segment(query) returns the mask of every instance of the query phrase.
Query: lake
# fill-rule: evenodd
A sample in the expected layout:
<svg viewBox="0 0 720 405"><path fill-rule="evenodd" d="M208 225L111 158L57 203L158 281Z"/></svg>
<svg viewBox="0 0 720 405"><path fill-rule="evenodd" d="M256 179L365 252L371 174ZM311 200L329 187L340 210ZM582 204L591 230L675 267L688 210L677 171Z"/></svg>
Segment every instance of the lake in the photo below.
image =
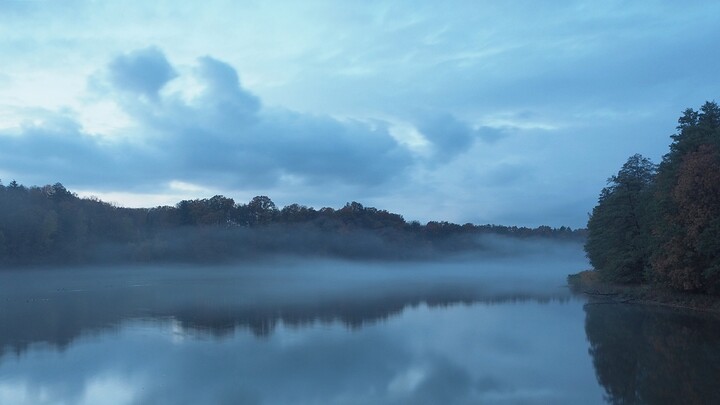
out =
<svg viewBox="0 0 720 405"><path fill-rule="evenodd" d="M531 244L517 246L499 245L495 252L422 263L356 262L283 258L270 261L220 266L148 266L95 268L0 271L0 404L479 404L720 403L720 322L712 316L634 305L588 303L565 288L565 275L589 267L579 245Z"/></svg>

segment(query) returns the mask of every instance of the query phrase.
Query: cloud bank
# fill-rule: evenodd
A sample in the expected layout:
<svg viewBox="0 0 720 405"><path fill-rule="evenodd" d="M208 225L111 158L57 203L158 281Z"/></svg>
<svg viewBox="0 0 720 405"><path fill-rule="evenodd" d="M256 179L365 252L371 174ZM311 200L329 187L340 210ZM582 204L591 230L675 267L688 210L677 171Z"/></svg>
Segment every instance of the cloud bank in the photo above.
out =
<svg viewBox="0 0 720 405"><path fill-rule="evenodd" d="M11 173L21 173L27 178L43 179L49 174L74 184L99 189L135 188L140 189L163 188L172 180L224 187L268 186L289 178L301 183L324 184L378 185L403 176L409 168L434 160L444 162L461 153L483 135L448 114L421 124L420 129L435 150L433 157L417 157L390 134L388 122L377 120L369 122L296 112L280 108L264 107L260 99L242 85L237 71L229 64L209 56L198 58L189 76L196 87L193 95L183 89L168 92L169 84L181 76L158 47L149 47L118 55L103 69L91 77L90 86L99 100L112 100L135 124L118 137L87 133L73 117L72 111L40 111L18 128L0 133L0 168Z"/></svg>

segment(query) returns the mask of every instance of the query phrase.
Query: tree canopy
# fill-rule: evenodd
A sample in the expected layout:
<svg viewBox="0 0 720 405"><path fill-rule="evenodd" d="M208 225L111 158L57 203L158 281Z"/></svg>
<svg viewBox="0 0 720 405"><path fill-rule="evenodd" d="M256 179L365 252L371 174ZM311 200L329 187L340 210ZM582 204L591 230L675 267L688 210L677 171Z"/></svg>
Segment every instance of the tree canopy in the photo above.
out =
<svg viewBox="0 0 720 405"><path fill-rule="evenodd" d="M480 235L493 234L516 237L544 237L565 240L582 240L585 230L546 227L532 228L466 224L462 226L445 222L407 223L401 215L351 202L339 209L325 207L319 210L293 203L279 210L268 196L256 196L247 203L238 203L234 199L219 195L210 198L179 201L175 206L135 209L118 207L93 198L80 198L59 183L40 187L26 187L13 181L7 186L0 185L0 264L15 266L39 264L49 265L94 262L203 261L213 262L242 259L275 254L291 254L369 258L404 259L481 248Z"/></svg>
<svg viewBox="0 0 720 405"><path fill-rule="evenodd" d="M698 110L686 109L678 121L677 132L673 135L669 150L657 168L648 160L638 155L632 156L617 174L609 179L608 186L602 190L598 203L589 219L586 251L592 264L606 280L625 283L652 282L666 285L679 290L720 294L720 108L716 102L707 102Z"/></svg>
<svg viewBox="0 0 720 405"><path fill-rule="evenodd" d="M608 179L608 186L601 191L598 205L594 208L588 223L588 238L585 247L589 260L594 267L602 270L601 274L605 279L627 283L643 282L645 278L644 272L649 260L645 239L647 232L647 206L648 192L656 172L656 166L648 159L636 154L629 158L617 174Z"/></svg>

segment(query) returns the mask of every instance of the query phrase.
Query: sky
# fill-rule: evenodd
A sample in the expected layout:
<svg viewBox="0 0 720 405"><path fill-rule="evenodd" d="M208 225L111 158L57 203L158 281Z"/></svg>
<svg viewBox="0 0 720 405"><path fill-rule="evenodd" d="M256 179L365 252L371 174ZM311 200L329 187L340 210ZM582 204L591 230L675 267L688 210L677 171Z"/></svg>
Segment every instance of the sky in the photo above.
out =
<svg viewBox="0 0 720 405"><path fill-rule="evenodd" d="M401 214L408 220L583 227L605 181L633 154L640 153L658 163L667 148L682 110L720 97L719 3L714 1L396 1L178 1L0 0L0 178L5 184L14 179L26 186L61 183L74 192L131 207L171 205L182 199L207 198L219 193L245 203L256 195L268 195L280 207L294 202L315 207L340 207L351 200Z"/></svg>

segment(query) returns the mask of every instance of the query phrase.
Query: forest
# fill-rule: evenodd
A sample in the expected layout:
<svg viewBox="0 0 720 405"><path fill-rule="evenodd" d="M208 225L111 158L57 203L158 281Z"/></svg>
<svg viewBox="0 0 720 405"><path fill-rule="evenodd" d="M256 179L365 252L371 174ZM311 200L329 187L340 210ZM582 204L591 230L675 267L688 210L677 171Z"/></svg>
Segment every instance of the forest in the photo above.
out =
<svg viewBox="0 0 720 405"><path fill-rule="evenodd" d="M483 241L482 235L495 235L519 238L541 237L556 240L584 241L585 229L540 227L536 228L492 225L457 224L433 221L423 224L416 221L407 222L401 215L351 202L339 209L325 207L320 209L294 204L279 209L268 196L257 196L247 203L237 203L231 198L219 195L206 199L184 200L175 205L150 208L124 208L93 198L81 198L60 184L26 187L13 180L7 185L0 184L0 264L7 267L93 263L170 262L220 262L281 254L359 259L426 259L436 255L490 249Z"/></svg>
<svg viewBox="0 0 720 405"><path fill-rule="evenodd" d="M588 236L585 247L588 258L601 279L612 283L657 285L677 290L716 295L720 294L720 108L716 102L707 102L698 110L686 109L680 118L668 152L657 165L639 154L631 156L618 172L608 179L608 185L600 193L598 204L593 210L588 221Z"/></svg>

